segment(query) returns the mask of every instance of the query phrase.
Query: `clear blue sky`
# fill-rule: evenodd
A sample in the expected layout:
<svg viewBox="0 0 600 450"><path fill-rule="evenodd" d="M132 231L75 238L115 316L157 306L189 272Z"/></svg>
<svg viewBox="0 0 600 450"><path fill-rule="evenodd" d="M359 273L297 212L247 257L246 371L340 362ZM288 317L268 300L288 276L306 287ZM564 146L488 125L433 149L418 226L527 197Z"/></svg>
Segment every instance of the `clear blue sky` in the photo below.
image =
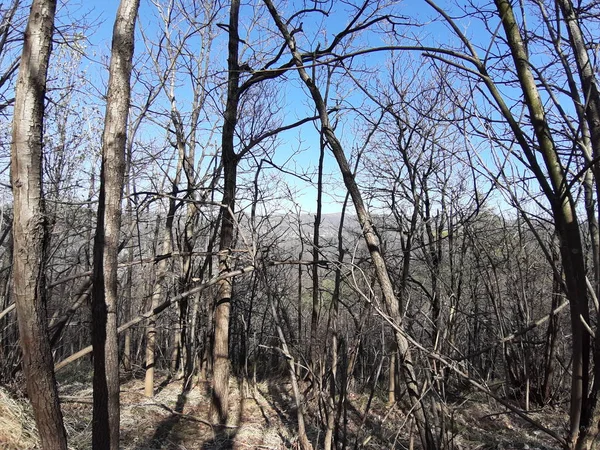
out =
<svg viewBox="0 0 600 450"><path fill-rule="evenodd" d="M304 125L300 131L296 130L282 134L274 159L280 165L287 161L289 169L307 170L316 167L318 158L318 135L313 125ZM120 1L114 0L91 0L84 2L67 2L67 7L79 14L89 11L89 20L96 23L94 32L89 34L90 54L107 55L109 51L113 21ZM338 212L341 207L341 199L345 193L336 163L328 151L325 162L326 179L328 183L324 200L324 212ZM311 102L305 91L298 89L298 83L288 84L285 93L286 111L282 123L288 123L313 112ZM288 181L292 189L297 189L299 194L296 200L305 211L314 211L315 189L290 177ZM416 17L425 22L436 15L423 1L408 0L401 5L401 12L407 16ZM145 33L151 35L157 26L155 8L149 0L142 0L140 10L138 26L144 29ZM416 30L424 41L442 41L448 38L449 34L445 25L430 22L426 29ZM348 18L341 8L327 19L327 36L322 39L330 40L335 33L343 28ZM340 137L349 150L354 144L354 132L351 122L339 124ZM384 54L375 54L362 58L368 64L382 64ZM369 46L385 44L384 37L370 35ZM305 151L288 162L290 154L300 146ZM106 74L96 65L97 75L92 72L91 76L97 76L99 80L106 78ZM250 14L252 8L245 3L242 12L242 21L245 14ZM305 23L303 27L307 35L315 24ZM266 10L261 1L257 0L255 4L266 14ZM143 51L143 45L138 38L136 45L137 51ZM225 71L224 55L221 55L221 63ZM289 79L297 79L296 74L290 74ZM220 124L222 119L218 118L213 119ZM343 4L337 3L336 7L343 8ZM340 96L345 93L339 92Z"/></svg>

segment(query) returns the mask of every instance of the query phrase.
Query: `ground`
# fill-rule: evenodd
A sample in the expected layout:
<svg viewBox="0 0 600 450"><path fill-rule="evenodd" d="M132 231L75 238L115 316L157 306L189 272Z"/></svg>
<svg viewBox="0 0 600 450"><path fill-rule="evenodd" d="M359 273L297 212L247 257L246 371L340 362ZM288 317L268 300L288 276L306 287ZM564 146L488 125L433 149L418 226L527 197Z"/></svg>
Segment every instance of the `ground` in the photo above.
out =
<svg viewBox="0 0 600 450"><path fill-rule="evenodd" d="M182 383L164 378L153 400L143 396L143 379L124 380L121 393L121 450L132 450L293 449L297 448L296 427L296 414L290 394L290 387L283 379L260 383L255 387L243 386L241 390L234 379L231 383L231 399L230 422L227 428L218 432L207 421L210 399L208 382L199 380L187 394L182 394ZM474 449L504 450L519 449L558 450L558 446L544 434L498 405L476 393L472 393L446 406L446 448L455 450ZM415 449L419 448L416 440L410 438L406 418L399 407L386 405L383 397L374 396L370 405L370 413L365 419L362 414L366 407L369 394L349 396L347 420L348 448L388 448L405 449L411 447L411 439ZM0 450L26 450L38 448L35 428L27 401L12 391L0 387ZM61 383L60 393L71 450L90 450L91 426L92 391L89 382L70 381ZM558 409L548 408L532 414L533 418L549 428L562 433L566 424L566 415ZM309 438L313 443L322 442L323 434L319 428L307 423ZM317 410L310 410L315 418Z"/></svg>

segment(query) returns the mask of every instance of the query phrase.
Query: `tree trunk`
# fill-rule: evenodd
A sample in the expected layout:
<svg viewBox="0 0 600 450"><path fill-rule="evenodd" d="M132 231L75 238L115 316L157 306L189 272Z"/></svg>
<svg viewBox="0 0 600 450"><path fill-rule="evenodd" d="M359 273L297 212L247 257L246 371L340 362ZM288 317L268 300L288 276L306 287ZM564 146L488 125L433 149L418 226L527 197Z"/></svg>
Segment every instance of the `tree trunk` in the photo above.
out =
<svg viewBox="0 0 600 450"><path fill-rule="evenodd" d="M121 217L121 202L124 186L126 134L130 97L130 79L134 46L134 32L139 0L121 0L113 30L112 47L104 131L102 138L102 157L100 189L96 231L94 243L94 260L92 300L93 319L92 324L92 337L94 360L92 445L94 450L119 450L119 368L117 327L118 271L118 253Z"/></svg>
<svg viewBox="0 0 600 450"><path fill-rule="evenodd" d="M529 60L511 4L508 0L495 0L496 5L507 39L531 121L548 174L549 184L537 165L536 157L523 138L521 131L513 120L511 125L530 163L535 170L537 178L551 205L554 218L556 231L560 240L560 250L570 306L572 338L572 358L570 425L570 440L573 447L579 437L581 425L587 425L589 416L588 398L590 347L590 339L581 322L581 318L589 324L589 309L585 276L585 264L583 258L583 250L575 206L562 165L556 151L537 86L529 65ZM511 112L502 112L508 119ZM492 92L493 96L498 97L497 93Z"/></svg>
<svg viewBox="0 0 600 450"><path fill-rule="evenodd" d="M322 96L314 81L308 75L294 39L276 10L271 0L264 0L269 11L284 38L291 53L299 75L309 91L319 115L323 132L341 171L345 185L348 190L353 201L366 244L378 279L388 313L394 322L401 328L402 324L398 301L394 292L385 261L381 253L379 239L371 218L366 208L359 188L344 153L343 148L330 123L328 113ZM425 415L425 410L418 385L407 340L401 331L396 331L395 336L399 351L399 363L401 372L407 386L408 393L423 447L428 450L437 448L432 432Z"/></svg>
<svg viewBox="0 0 600 450"><path fill-rule="evenodd" d="M165 256L157 263L156 276L153 287L151 305L151 311L158 306L163 298L164 284L167 273L169 260L166 256L171 254L173 250L173 226L177 205L175 199L179 191L179 184L184 163L185 149L181 137L180 123L177 119L174 111L172 109L173 125L176 131L178 155L178 159L175 176L172 183L168 211L166 216L165 225L160 238L160 255ZM151 317L148 322L146 337L146 363L145 386L145 396L153 398L154 392L155 362L156 332L156 317ZM174 334L175 343L171 360L171 370L174 374L177 369L177 365L181 351L181 341L177 338L181 336L178 329ZM187 299L183 299L179 304L180 310L183 309L182 305L187 303ZM174 108L174 100L172 100L172 108ZM180 311L180 322L182 313Z"/></svg>
<svg viewBox="0 0 600 450"><path fill-rule="evenodd" d="M221 227L219 251L219 273L223 274L230 271L230 256L235 234L233 213L235 205L235 194L236 190L238 158L234 150L234 141L239 99L239 66L238 61L239 41L238 28L240 4L238 0L232 0L229 21L228 66L229 70L227 96L222 135L222 162L224 178ZM225 425L228 417L228 389L230 369L229 352L229 325L230 305L233 288L232 279L223 279L218 285L214 316L215 329L214 334L213 358L212 403L211 413L213 422L218 421L220 425Z"/></svg>
<svg viewBox="0 0 600 450"><path fill-rule="evenodd" d="M320 306L320 292L319 269L318 262L320 258L320 227L322 219L322 201L323 179L323 165L325 150L325 142L322 132L320 135L320 152L318 166L317 194L316 211L313 228L313 232L312 255L313 259L312 272L312 301L311 324L309 350L309 356L312 367L313 374L320 376L319 360L320 356L317 341Z"/></svg>
<svg viewBox="0 0 600 450"><path fill-rule="evenodd" d="M53 360L48 335L45 302L45 250L47 238L46 220L42 181L42 148L44 105L47 75L56 6L56 0L33 0L25 35L19 73L16 87L11 152L11 179L14 198L13 225L14 252L13 257L13 284L21 347L23 354L23 367L27 383L27 387L40 437L41 445L44 450L67 450L67 442L53 369Z"/></svg>
<svg viewBox="0 0 600 450"><path fill-rule="evenodd" d="M580 25L580 20L570 0L558 0L559 4L567 26L571 46L578 70L585 102L585 117L589 131L593 157L595 161L591 167L594 174L597 199L600 199L600 163L596 160L600 155L600 95L593 64L590 58ZM578 431L577 442L577 449L590 449L596 447L599 434L600 408L598 404L598 399L600 388L600 333L596 329L596 335L594 353L594 381L591 394L582 416L581 428L572 432ZM598 295L598 252L596 229L591 228L593 248L595 253L593 257L594 265L595 290ZM593 203L593 200L586 199L586 203Z"/></svg>

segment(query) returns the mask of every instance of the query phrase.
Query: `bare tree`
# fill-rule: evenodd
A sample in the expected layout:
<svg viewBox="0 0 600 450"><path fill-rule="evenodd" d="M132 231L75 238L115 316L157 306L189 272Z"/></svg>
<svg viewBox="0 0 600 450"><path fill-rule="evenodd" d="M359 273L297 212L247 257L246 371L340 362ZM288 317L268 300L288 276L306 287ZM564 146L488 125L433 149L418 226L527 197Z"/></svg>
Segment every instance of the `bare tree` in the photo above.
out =
<svg viewBox="0 0 600 450"><path fill-rule="evenodd" d="M560 241L561 262L565 280L564 288L570 303L572 339L572 365L569 445L573 448L589 448L597 432L590 429L590 411L596 401L594 390L590 393L590 334L586 329L590 323L587 286L585 277L586 267L581 229L578 220L576 192L570 179L571 167L577 159L576 151L569 151L565 157L561 147L566 144L563 130L573 134L568 138L577 142L578 126L574 126L558 100L554 88L545 78L542 71L531 62L529 46L537 40L528 29L524 8L515 9L509 0L495 0L490 17L481 15L483 23L492 37L489 48L502 51L496 65L486 56L481 58L473 44L444 10L430 0L426 0L447 22L465 49L465 53L446 49L428 53L431 57L462 69L464 73L478 76L475 82L483 84L498 113L511 133L512 142L500 144L508 149L515 146L520 150L519 161L531 172L548 204L555 229ZM527 121L517 117L512 108L511 101L493 75L511 73L511 85L519 89L521 96L518 107L526 111ZM554 29L549 28L552 44L561 59L557 65L567 69L567 77L573 80L561 47L556 47L557 37ZM569 32L575 37L576 33L567 2L561 5L569 23ZM548 20L541 2L537 2L546 25L562 18ZM574 40L569 52L581 52ZM584 58L577 58L579 70L584 69ZM542 91L550 96L551 102L543 102ZM575 104L580 95L572 93L571 99ZM503 29L503 36L491 29ZM570 82L570 89L578 89ZM558 120L562 129L555 126ZM502 142L496 136L494 142ZM488 116L487 123L493 122ZM492 18L499 23L491 23ZM472 65L474 69L464 65Z"/></svg>
<svg viewBox="0 0 600 450"><path fill-rule="evenodd" d="M16 88L11 157L11 179L14 197L13 232L14 247L13 258L13 287L18 319L21 346L23 353L23 367L27 381L28 393L31 400L43 449L58 450L67 448L67 440L60 408L53 368L53 360L48 336L45 297L46 292L45 277L45 248L47 241L46 220L42 181L42 147L44 104L48 68L56 7L56 2L51 0L35 0L32 5L26 32Z"/></svg>
<svg viewBox="0 0 600 450"><path fill-rule="evenodd" d="M92 303L93 312L92 331L92 340L94 352L94 394L92 440L94 450L117 450L119 446L120 405L119 398L119 369L117 323L118 277L117 279L119 242L121 219L121 202L124 185L127 125L130 97L130 80L134 47L134 31L140 0L121 0L114 23L105 123L102 141L102 161L100 179L100 191L94 247L94 257Z"/></svg>
<svg viewBox="0 0 600 450"><path fill-rule="evenodd" d="M342 145L335 133L322 95L314 80L309 76L304 67L302 56L297 48L295 40L273 4L271 0L264 1L291 54L296 68L303 82L309 91L320 119L323 133L339 166L346 187L353 201L366 245L367 245L388 312L395 322L400 330L402 325L398 301L392 285L385 260L382 256L380 242L371 217L366 207L360 190L346 158ZM438 448L425 413L425 406L421 396L413 365L411 352L406 337L401 331L397 331L395 335L401 360L400 367L404 378L423 447L428 450Z"/></svg>
<svg viewBox="0 0 600 450"><path fill-rule="evenodd" d="M219 251L219 273L227 273L230 269L231 253L235 233L233 212L235 207L235 196L237 177L237 167L239 159L234 150L234 143L240 93L239 86L240 68L238 59L239 47L239 36L238 32L240 0L232 0L230 12L228 29L229 33L228 50L228 70L227 93L222 135L222 160L224 180ZM219 282L214 315L215 330L213 350L213 386L212 401L213 419L224 425L228 415L229 352L229 321L230 305L232 294L232 280L226 279Z"/></svg>

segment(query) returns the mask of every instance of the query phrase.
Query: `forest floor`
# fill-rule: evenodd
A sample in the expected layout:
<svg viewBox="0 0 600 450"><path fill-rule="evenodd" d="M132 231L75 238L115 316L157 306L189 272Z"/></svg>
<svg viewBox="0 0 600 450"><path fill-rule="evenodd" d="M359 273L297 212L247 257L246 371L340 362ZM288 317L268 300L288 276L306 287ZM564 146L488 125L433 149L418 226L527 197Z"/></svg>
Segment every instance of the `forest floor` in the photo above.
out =
<svg viewBox="0 0 600 450"><path fill-rule="evenodd" d="M218 434L205 420L208 416L210 399L208 382L199 381L187 394L182 394L182 382L163 379L153 400L144 396L142 379L130 379L123 382L121 393L121 450L142 450L293 449L297 448L296 416L289 384L282 380L259 383L255 388L242 389L242 396L237 382L232 381L230 399L230 426ZM473 449L506 450L517 449L558 450L558 445L545 435L499 405L476 393L471 393L445 406L448 419L447 449ZM347 448L392 449L408 449L411 441L405 416L397 406L390 407L378 394L373 397L367 418L362 417L370 395L350 395L347 410ZM87 450L91 448L91 427L92 393L90 380L62 382L60 386L61 401L71 450ZM28 402L0 387L0 450L25 450L38 448L35 428ZM566 415L559 410L548 408L531 414L532 418L562 435L566 425ZM323 441L323 433L307 420L308 437L314 443ZM315 400L307 405L310 417L317 417ZM420 448L415 438L414 449Z"/></svg>

